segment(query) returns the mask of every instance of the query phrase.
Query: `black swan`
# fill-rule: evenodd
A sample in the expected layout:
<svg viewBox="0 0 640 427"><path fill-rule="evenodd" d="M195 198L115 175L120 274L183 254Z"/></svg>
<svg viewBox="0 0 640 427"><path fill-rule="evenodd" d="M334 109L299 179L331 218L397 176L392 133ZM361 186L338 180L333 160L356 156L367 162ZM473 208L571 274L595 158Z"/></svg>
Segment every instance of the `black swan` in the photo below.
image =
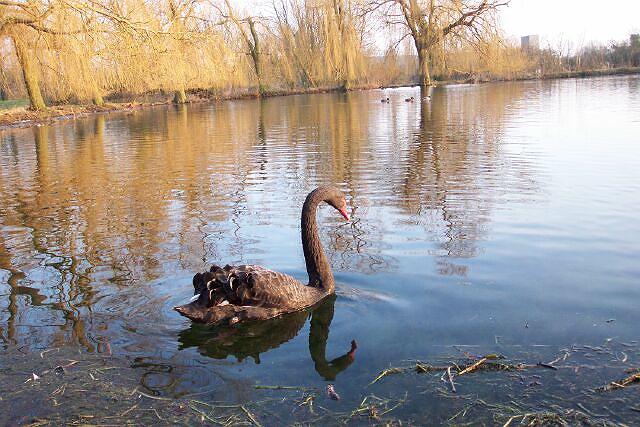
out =
<svg viewBox="0 0 640 427"><path fill-rule="evenodd" d="M192 302L173 308L194 322L212 324L233 324L247 320L264 320L312 306L328 295L333 294L335 289L334 277L318 236L316 221L317 206L322 202L326 202L340 212L345 219L350 220L346 208L346 201L342 192L335 187L322 186L309 193L303 205L301 217L301 229L302 243L309 280L308 286L290 276L255 265L226 266L223 268L213 265L208 272L198 273L192 278L195 291Z"/></svg>

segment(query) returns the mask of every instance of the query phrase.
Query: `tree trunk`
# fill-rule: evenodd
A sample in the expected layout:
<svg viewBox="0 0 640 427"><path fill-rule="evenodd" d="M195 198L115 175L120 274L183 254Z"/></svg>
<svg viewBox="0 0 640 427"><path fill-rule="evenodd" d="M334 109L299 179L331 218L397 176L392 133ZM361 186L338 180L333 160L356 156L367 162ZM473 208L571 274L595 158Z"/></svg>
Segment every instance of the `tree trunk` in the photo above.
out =
<svg viewBox="0 0 640 427"><path fill-rule="evenodd" d="M261 57L261 52L259 36L255 26L254 18L250 16L244 20L248 25L251 38L250 38L241 22L234 13L229 0L225 0L226 5L229 13L229 16L239 31L246 44L253 61L255 71L258 85L258 96L262 97L266 91L262 80Z"/></svg>
<svg viewBox="0 0 640 427"><path fill-rule="evenodd" d="M104 106L104 100L95 82L93 82L93 102L96 106L100 107Z"/></svg>
<svg viewBox="0 0 640 427"><path fill-rule="evenodd" d="M89 89L90 89L91 97L93 104L99 107L104 106L104 101L94 73L91 67L89 59L91 56L91 52L92 46L87 46L85 51L84 56L81 60L82 68L82 74Z"/></svg>
<svg viewBox="0 0 640 427"><path fill-rule="evenodd" d="M252 18L248 18L247 21L249 25L249 29L253 40L253 45L247 40L252 58L254 63L254 67L257 79L258 85L258 95L262 97L264 95L265 91L262 80L261 55L259 37L255 27L255 23Z"/></svg>
<svg viewBox="0 0 640 427"><path fill-rule="evenodd" d="M418 50L419 68L419 83L421 87L428 87L432 85L429 67L429 54L427 49L422 48Z"/></svg>
<svg viewBox="0 0 640 427"><path fill-rule="evenodd" d="M4 101L8 99L8 80L5 71L4 64L0 64L0 100Z"/></svg>
<svg viewBox="0 0 640 427"><path fill-rule="evenodd" d="M31 106L31 108L37 111L45 110L47 108L40 90L37 72L33 65L32 59L27 47L19 38L14 35L12 37L18 59L22 69L24 80L27 90Z"/></svg>
<svg viewBox="0 0 640 427"><path fill-rule="evenodd" d="M354 74L352 63L349 52L344 52L344 64L345 62L344 71L345 75L343 80L342 87L343 90L346 91L350 90L353 86Z"/></svg>
<svg viewBox="0 0 640 427"><path fill-rule="evenodd" d="M87 72L89 75L90 80L89 84L91 85L92 97L94 105L100 107L104 106L104 100L101 94L101 92L96 80L95 76L90 68L87 65Z"/></svg>
<svg viewBox="0 0 640 427"><path fill-rule="evenodd" d="M182 88L180 89L175 91L173 102L173 103L178 104L185 104L187 101L185 90Z"/></svg>
<svg viewBox="0 0 640 427"><path fill-rule="evenodd" d="M259 52L254 51L252 54L253 61L254 63L254 67L257 79L258 87L258 94L261 98L265 93L265 88L262 81L262 73Z"/></svg>
<svg viewBox="0 0 640 427"><path fill-rule="evenodd" d="M184 26L182 21L182 17L174 0L169 0L169 10L173 23L171 26L170 31L180 34L184 31ZM178 85L178 89L174 92L173 104L187 104L187 99L184 82L185 80L184 70L177 74L179 74L180 81ZM185 46L181 38L177 38L175 47L178 51L176 59L183 63L184 61L184 54L182 53ZM184 69L184 64L182 64L181 70Z"/></svg>
<svg viewBox="0 0 640 427"><path fill-rule="evenodd" d="M344 5L336 0L333 0L333 10L337 23L339 38L341 45L340 47L342 56L342 77L341 90L346 92L352 88L352 82L354 73L351 58L351 46L349 29L347 23L347 18L345 14Z"/></svg>

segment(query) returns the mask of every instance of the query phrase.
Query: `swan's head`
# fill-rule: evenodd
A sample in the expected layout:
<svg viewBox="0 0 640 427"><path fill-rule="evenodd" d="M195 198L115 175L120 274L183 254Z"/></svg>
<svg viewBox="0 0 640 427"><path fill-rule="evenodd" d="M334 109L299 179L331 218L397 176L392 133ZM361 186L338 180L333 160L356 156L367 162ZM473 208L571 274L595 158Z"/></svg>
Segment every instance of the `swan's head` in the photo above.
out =
<svg viewBox="0 0 640 427"><path fill-rule="evenodd" d="M321 202L325 202L335 209L348 221L350 220L349 214L347 212L347 206L344 194L340 189L332 186L320 186L308 194L303 207L303 217L307 214L311 213L315 216L316 208Z"/></svg>
<svg viewBox="0 0 640 427"><path fill-rule="evenodd" d="M334 208L348 221L350 220L349 214L347 212L347 206L345 197L342 191L338 189L333 187L328 187L328 193L324 201L330 205Z"/></svg>

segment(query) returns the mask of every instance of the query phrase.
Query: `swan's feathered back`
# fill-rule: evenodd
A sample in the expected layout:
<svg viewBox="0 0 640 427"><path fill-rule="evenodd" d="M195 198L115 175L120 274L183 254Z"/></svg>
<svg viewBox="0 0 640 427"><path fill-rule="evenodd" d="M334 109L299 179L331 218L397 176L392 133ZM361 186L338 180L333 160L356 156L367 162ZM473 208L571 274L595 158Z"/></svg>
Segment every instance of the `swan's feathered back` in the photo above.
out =
<svg viewBox="0 0 640 427"><path fill-rule="evenodd" d="M257 265L245 265L233 266L227 265L223 268L213 265L209 272L195 274L193 283L196 294L200 293L202 298L207 300L207 306L216 306L227 302L234 305L270 308L279 308L292 307L301 308L314 304L319 296L325 295L319 289L306 286L294 278L286 274L273 271ZM202 292L205 288L208 292Z"/></svg>

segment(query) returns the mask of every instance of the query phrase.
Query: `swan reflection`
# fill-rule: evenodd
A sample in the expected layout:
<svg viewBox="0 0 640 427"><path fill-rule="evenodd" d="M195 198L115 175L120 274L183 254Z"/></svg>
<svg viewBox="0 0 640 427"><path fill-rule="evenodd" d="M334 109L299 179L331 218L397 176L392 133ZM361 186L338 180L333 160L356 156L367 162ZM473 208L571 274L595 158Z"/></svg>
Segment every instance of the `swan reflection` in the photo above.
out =
<svg viewBox="0 0 640 427"><path fill-rule="evenodd" d="M208 327L204 325L194 324L179 334L180 349L196 347L199 353L205 356L217 359L225 359L231 355L242 361L248 357L252 357L256 363L260 363L260 354L276 348L289 341L296 336L305 324L307 319L311 317L309 337L309 350L317 372L323 378L327 380L334 380L338 374L352 364L355 359L356 343L352 340L350 349L344 355L328 361L326 357L326 346L329 335L329 328L333 318L336 296L332 295L312 308L284 315L274 319L236 325L235 327Z"/></svg>

